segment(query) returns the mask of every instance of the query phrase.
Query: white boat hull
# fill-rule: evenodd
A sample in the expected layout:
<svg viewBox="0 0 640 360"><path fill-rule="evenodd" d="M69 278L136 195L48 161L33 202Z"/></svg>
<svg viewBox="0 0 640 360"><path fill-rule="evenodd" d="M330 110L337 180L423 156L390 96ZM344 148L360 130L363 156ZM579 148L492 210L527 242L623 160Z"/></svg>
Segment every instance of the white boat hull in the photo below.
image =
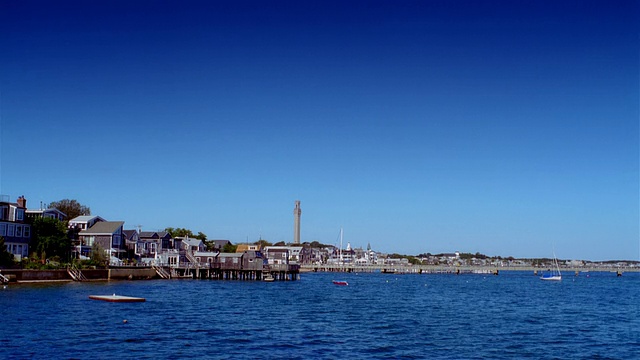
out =
<svg viewBox="0 0 640 360"><path fill-rule="evenodd" d="M560 276L552 276L544 277L544 276L540 278L541 280L550 281L561 281L562 279L562 277Z"/></svg>

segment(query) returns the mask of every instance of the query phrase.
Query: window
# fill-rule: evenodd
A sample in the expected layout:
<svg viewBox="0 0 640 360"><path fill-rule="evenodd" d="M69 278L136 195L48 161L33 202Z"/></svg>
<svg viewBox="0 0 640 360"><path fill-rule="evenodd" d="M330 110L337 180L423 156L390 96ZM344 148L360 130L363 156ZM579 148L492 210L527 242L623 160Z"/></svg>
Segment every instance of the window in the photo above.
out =
<svg viewBox="0 0 640 360"><path fill-rule="evenodd" d="M22 209L16 209L16 219L17 221L21 221L24 220L24 210Z"/></svg>
<svg viewBox="0 0 640 360"><path fill-rule="evenodd" d="M0 236L6 236L7 226L7 224L3 224L5 223L1 224L0 225Z"/></svg>
<svg viewBox="0 0 640 360"><path fill-rule="evenodd" d="M15 229L15 225L11 225L11 223L8 227L8 229L7 236L12 237L14 236Z"/></svg>
<svg viewBox="0 0 640 360"><path fill-rule="evenodd" d="M18 225L17 227L16 225L16 229L15 236L18 237L22 237L22 226Z"/></svg>
<svg viewBox="0 0 640 360"><path fill-rule="evenodd" d="M233 259L233 264L237 264L238 263L238 259L239 258L235 257Z"/></svg>
<svg viewBox="0 0 640 360"><path fill-rule="evenodd" d="M30 226L26 225L28 226L24 226L23 237L28 238L30 237Z"/></svg>

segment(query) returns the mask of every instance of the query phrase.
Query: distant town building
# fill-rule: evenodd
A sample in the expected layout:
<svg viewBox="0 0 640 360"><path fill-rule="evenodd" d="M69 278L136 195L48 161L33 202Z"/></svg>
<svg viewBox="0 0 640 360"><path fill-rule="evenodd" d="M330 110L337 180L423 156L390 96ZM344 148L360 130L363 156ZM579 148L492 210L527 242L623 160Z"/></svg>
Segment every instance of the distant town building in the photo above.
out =
<svg viewBox="0 0 640 360"><path fill-rule="evenodd" d="M260 245L254 244L238 244L236 249L236 253L242 253L246 251L260 251Z"/></svg>
<svg viewBox="0 0 640 360"><path fill-rule="evenodd" d="M219 251L221 251L227 244L231 244L232 243L228 240L225 240L222 239L218 240L210 240L207 242L213 243L213 249Z"/></svg>
<svg viewBox="0 0 640 360"><path fill-rule="evenodd" d="M269 264L278 264L301 263L302 261L302 256L301 256L303 248L302 246L268 246L264 248L264 254L267 259Z"/></svg>

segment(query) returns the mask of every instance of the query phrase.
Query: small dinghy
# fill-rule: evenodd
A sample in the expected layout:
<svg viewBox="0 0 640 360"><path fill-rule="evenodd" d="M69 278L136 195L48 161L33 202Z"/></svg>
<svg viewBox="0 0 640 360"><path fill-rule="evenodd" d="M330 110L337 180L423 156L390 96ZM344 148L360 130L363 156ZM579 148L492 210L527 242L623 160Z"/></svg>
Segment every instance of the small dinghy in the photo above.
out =
<svg viewBox="0 0 640 360"><path fill-rule="evenodd" d="M144 298L137 297L123 296L114 294L112 295L90 295L89 298L94 300L98 300L110 302L144 302L147 300Z"/></svg>
<svg viewBox="0 0 640 360"><path fill-rule="evenodd" d="M337 280L333 280L333 284L341 286L347 286L348 284L348 282L346 281Z"/></svg>

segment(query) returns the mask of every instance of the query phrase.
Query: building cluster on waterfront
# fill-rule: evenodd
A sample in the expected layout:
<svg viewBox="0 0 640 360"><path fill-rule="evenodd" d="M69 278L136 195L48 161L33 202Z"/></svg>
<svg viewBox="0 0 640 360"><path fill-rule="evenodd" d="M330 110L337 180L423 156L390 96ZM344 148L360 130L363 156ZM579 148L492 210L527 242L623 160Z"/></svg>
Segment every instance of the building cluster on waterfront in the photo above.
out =
<svg viewBox="0 0 640 360"><path fill-rule="evenodd" d="M508 258L488 258L484 256L464 256L460 252L431 255L427 254L411 258L395 256L374 251L368 243L366 249L352 247L348 242L345 248L328 245L300 243L300 202L296 201L294 211L294 242L289 245L262 247L256 244L238 244L235 253L226 253L221 250L232 241L226 240L206 240L184 237L173 237L168 231L143 231L139 229L125 229L125 221L111 221L97 215L83 215L68 220L68 226L73 234L70 252L74 259L88 259L96 247L103 250L111 266L139 265L160 266L174 268L209 268L258 271L262 269L286 269L305 265L386 266L408 266L412 264L450 266L522 267L543 266L548 264L528 260ZM44 217L67 221L66 214L54 208L27 209L27 199L23 196L18 197L16 202L11 202L8 196L2 195L0 199L0 234L4 239L7 250L18 260L30 256L31 220L38 217ZM596 266L607 267L627 267L635 264L621 263L594 263L567 260L561 262L561 266L568 267Z"/></svg>

